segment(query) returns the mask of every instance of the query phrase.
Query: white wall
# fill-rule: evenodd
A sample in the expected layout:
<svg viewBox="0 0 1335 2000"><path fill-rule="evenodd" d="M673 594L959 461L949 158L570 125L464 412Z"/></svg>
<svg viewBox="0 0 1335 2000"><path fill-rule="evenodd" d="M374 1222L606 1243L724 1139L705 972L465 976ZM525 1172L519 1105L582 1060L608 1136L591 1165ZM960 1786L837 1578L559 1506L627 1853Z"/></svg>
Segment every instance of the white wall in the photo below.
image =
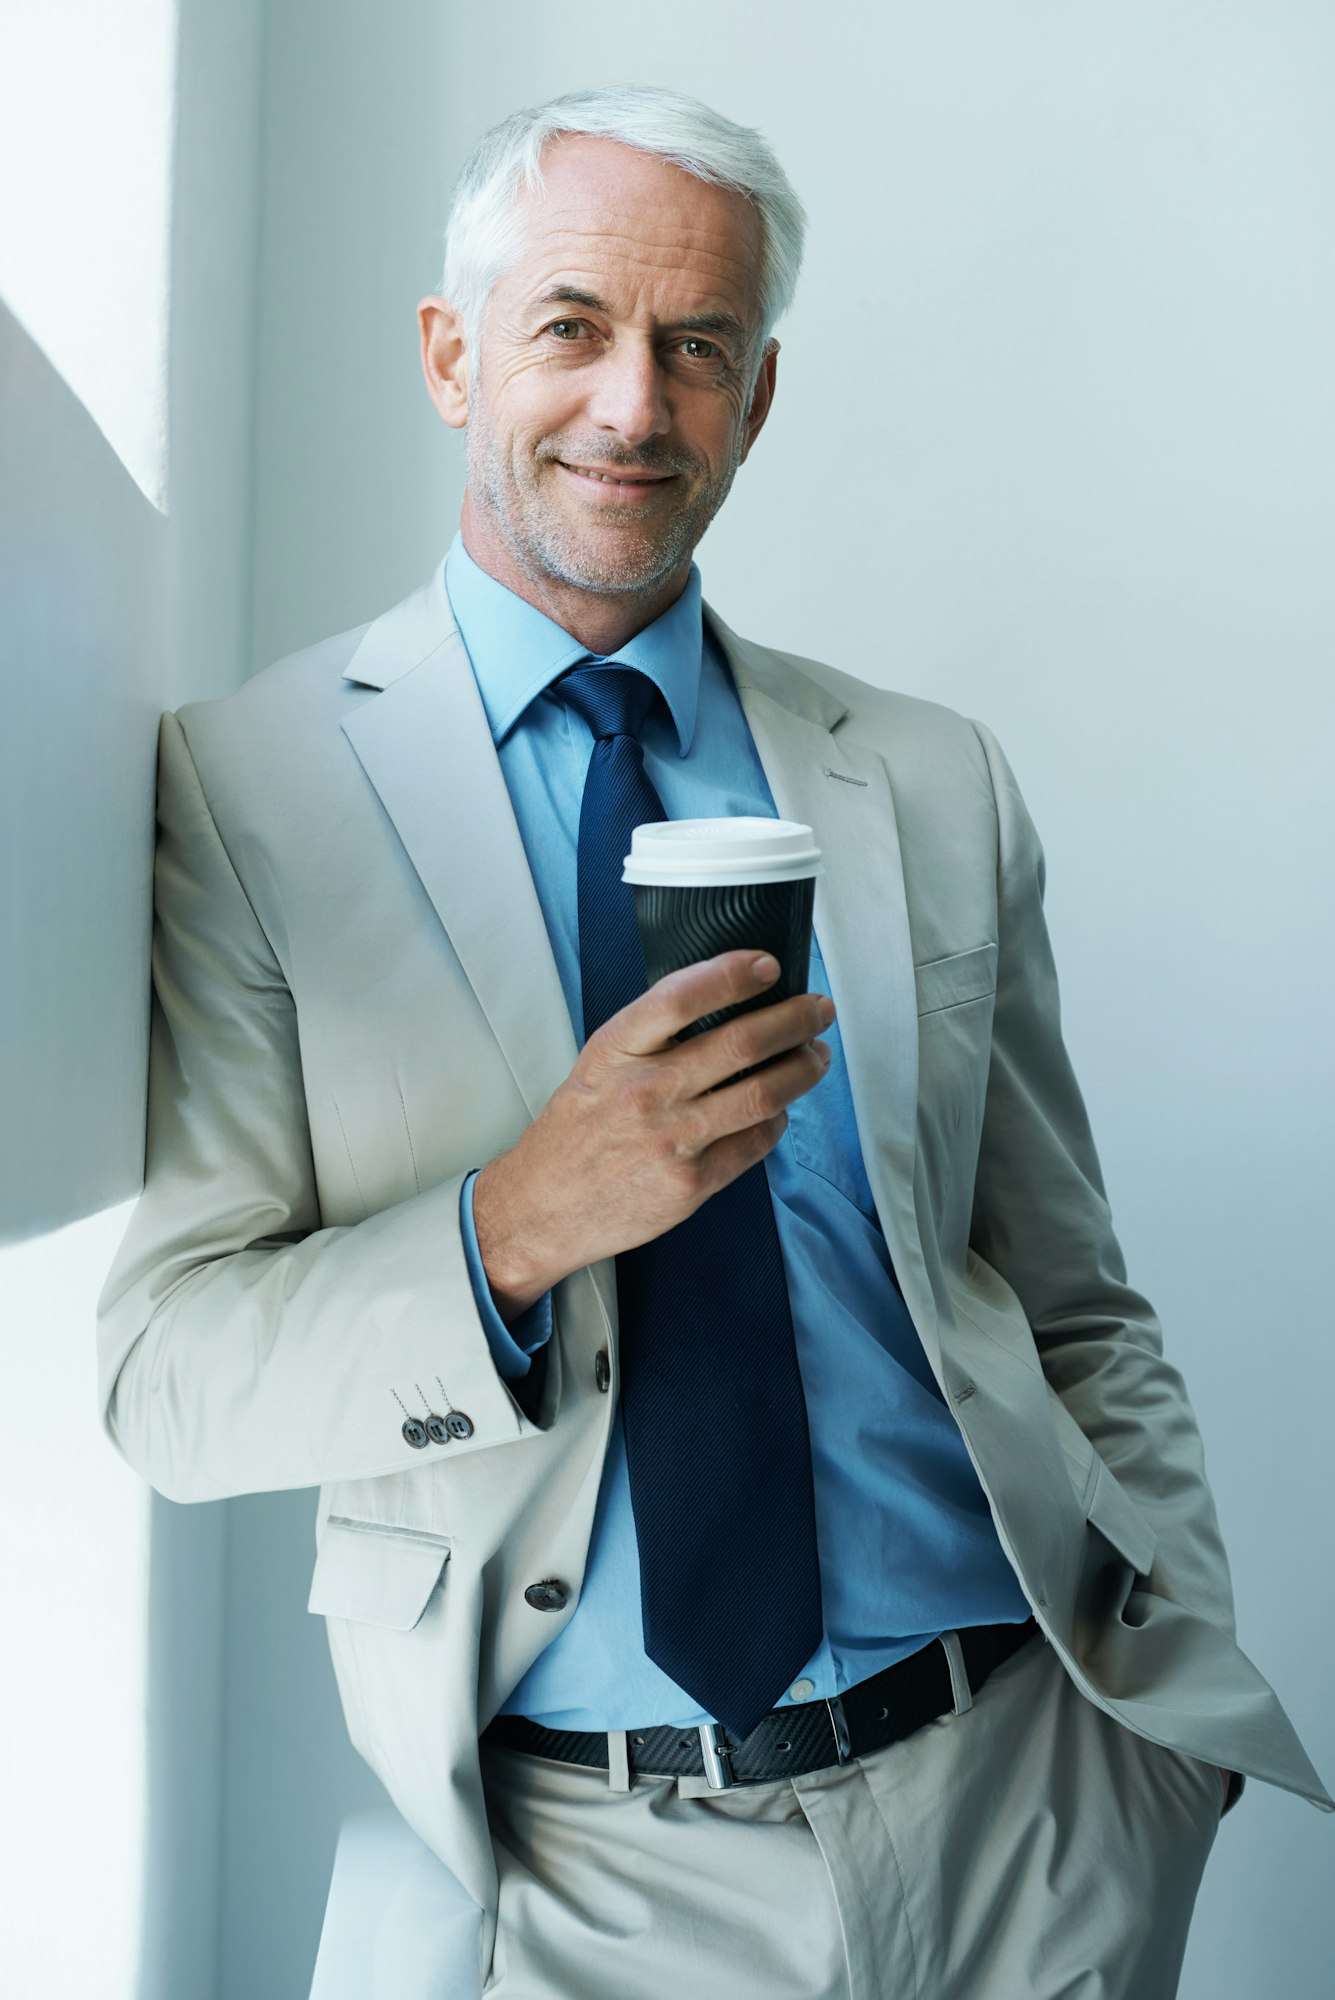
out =
<svg viewBox="0 0 1335 2000"><path fill-rule="evenodd" d="M231 0L225 14L199 1L133 0L111 9L80 0L9 7L0 39L0 181L8 195L0 247L0 616L5 729L0 734L4 978L0 985L0 1306L6 1390L0 1402L0 1561L6 1608L0 1699L7 1720L0 1822L0 1990L38 2000L71 1992L90 2000L210 2000L215 1988L224 1770L221 1689L226 1510L179 1508L151 1493L108 1447L98 1424L93 1339L94 1304L142 1177L156 729L162 708L237 685L248 670L257 6Z"/></svg>
<svg viewBox="0 0 1335 2000"><path fill-rule="evenodd" d="M569 88L627 78L678 83L771 136L812 215L807 268L782 340L775 412L699 557L707 595L738 629L984 718L1006 746L1043 836L1065 1016L1133 1281L1154 1300L1198 1411L1237 1586L1240 1641L1277 1687L1323 1776L1335 1772L1335 1733L1322 1698L1333 1608L1319 1587L1325 1410L1333 1382L1315 1255L1329 1200L1316 1141L1332 1063L1319 1005L1331 842L1317 767L1330 733L1332 439L1329 76L1335 24L1318 4L1059 7L801 5L456 9L410 0L375 15L351 0L183 0L177 44L165 0L134 0L104 34L90 3L25 4L13 18L7 111L27 207L0 240L5 684L5 939L20 967L0 1029L7 1106L0 1295L8 1339L0 1450L20 1653L8 1711L33 1718L6 1807L12 1829L72 1826L59 1871L19 1850L5 1877L25 1884L0 1983L26 1993L58 1944L61 1988L115 1999L300 2000L313 1962L333 1844L343 1813L384 1795L345 1742L320 1622L306 1615L313 1492L184 1509L144 1494L94 1430L91 1305L141 1167L152 742L160 708L224 690L279 653L381 610L441 556L457 522L464 450L426 402L412 309L436 280L449 187L475 137L508 110ZM1316 1992L1335 1945L1323 1822L1300 1801L1253 1781L1213 1852L1188 1949L1182 2000Z"/></svg>

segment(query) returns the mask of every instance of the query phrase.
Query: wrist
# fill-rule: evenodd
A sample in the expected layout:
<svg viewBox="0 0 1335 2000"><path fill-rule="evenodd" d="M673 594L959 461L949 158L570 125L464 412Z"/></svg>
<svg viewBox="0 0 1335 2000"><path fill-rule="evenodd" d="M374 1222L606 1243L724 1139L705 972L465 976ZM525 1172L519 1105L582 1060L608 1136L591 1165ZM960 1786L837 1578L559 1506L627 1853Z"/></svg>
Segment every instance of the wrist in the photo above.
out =
<svg viewBox="0 0 1335 2000"><path fill-rule="evenodd" d="M533 1253L531 1233L526 1227L509 1178L502 1170L503 1155L480 1170L473 1188L473 1221L479 1252L493 1301L505 1325L510 1326L549 1289L555 1278Z"/></svg>

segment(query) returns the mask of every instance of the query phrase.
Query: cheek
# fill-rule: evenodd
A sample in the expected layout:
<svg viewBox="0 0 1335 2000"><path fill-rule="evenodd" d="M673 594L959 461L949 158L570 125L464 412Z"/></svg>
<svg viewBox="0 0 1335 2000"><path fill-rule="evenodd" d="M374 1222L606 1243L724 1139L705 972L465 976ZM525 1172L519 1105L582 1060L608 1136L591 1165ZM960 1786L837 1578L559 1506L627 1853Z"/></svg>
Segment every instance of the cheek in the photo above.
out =
<svg viewBox="0 0 1335 2000"><path fill-rule="evenodd" d="M737 456L744 440L745 411L739 391L718 391L708 406L687 416L684 432L715 471L721 470Z"/></svg>
<svg viewBox="0 0 1335 2000"><path fill-rule="evenodd" d="M539 448L577 420L581 403L570 384L532 361L492 367L481 384L485 405L485 427L515 461L532 461Z"/></svg>
<svg viewBox="0 0 1335 2000"><path fill-rule="evenodd" d="M522 384L506 408L506 445L513 464L528 476L545 476L564 445L568 449L572 440L588 436L588 423L582 418L582 404L557 384L534 382Z"/></svg>

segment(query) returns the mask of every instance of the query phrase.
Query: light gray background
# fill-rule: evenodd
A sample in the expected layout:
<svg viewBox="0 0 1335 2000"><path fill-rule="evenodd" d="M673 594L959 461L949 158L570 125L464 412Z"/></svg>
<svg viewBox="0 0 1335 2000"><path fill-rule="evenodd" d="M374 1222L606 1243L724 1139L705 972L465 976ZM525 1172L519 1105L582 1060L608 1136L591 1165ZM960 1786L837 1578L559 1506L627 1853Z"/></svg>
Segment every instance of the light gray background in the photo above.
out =
<svg viewBox="0 0 1335 2000"><path fill-rule="evenodd" d="M21 637L7 704L16 774L41 769L41 785L5 786L11 937L25 975L9 987L5 1084L25 1146L9 1150L3 1236L30 1240L131 1198L140 1167L151 740L160 708L224 692L281 652L377 614L440 559L457 524L464 442L438 422L421 383L414 304L435 286L449 188L480 131L515 106L598 81L674 82L771 137L811 215L807 265L782 340L773 415L698 556L706 595L739 630L981 717L998 732L1042 835L1067 1038L1086 1097L1131 1278L1154 1302L1197 1409L1237 1589L1240 1643L1276 1686L1327 1783L1335 1773L1335 1733L1324 1701L1335 1622L1325 1424L1335 1375L1323 1259L1330 1207L1330 813L1335 155L1329 117L1335 23L1325 4L907 5L627 8L622 0L472 10L404 0L377 14L349 0L190 0L182 6L173 236L170 519L150 515L13 322L4 331L7 402L6 514L44 555L6 567L4 626ZM315 1493L152 1511L156 1837L147 1853L143 1973L106 1993L287 2000L306 1994L340 1819L384 1796L345 1742L320 1622L306 1615ZM1255 1781L1223 1827L1202 1888L1181 1991L1186 2000L1317 1993L1335 1955L1330 1829L1309 1805ZM68 1345L80 1401L91 1399L90 1321L46 1328L37 1296L20 1323ZM79 1716L59 1731L77 1809ZM21 1501L40 1532L43 1486L31 1479Z"/></svg>

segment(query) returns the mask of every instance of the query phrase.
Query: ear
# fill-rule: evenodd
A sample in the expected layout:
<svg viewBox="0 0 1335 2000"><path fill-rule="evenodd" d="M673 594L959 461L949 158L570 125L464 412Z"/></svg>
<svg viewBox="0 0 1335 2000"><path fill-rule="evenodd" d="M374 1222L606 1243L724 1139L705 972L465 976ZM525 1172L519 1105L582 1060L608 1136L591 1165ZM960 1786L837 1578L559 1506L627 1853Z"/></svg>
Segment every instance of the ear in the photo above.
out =
<svg viewBox="0 0 1335 2000"><path fill-rule="evenodd" d="M769 413L775 390L777 359L780 343L771 337L767 342L764 356L758 372L747 415L745 429L745 441L739 462L744 462Z"/></svg>
<svg viewBox="0 0 1335 2000"><path fill-rule="evenodd" d="M428 296L419 302L417 309L420 331L422 364L428 392L444 422L454 428L463 428L467 425L469 406L469 368L461 315L449 302L437 296Z"/></svg>

